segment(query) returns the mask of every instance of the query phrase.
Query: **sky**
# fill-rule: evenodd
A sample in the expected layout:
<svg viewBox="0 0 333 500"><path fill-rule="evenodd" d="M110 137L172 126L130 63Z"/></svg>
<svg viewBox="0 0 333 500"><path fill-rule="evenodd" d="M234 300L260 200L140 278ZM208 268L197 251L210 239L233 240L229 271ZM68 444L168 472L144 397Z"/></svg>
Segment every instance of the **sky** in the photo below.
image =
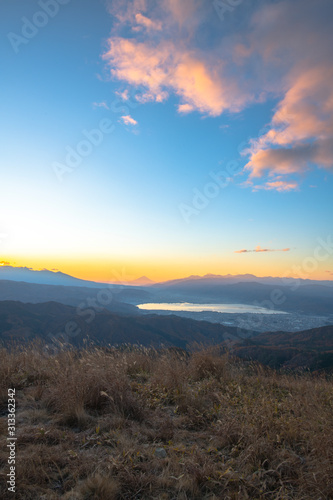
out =
<svg viewBox="0 0 333 500"><path fill-rule="evenodd" d="M260 276L298 276L314 279L333 279L332 219L333 197L333 34L331 28L333 9L332 0L127 0L2 0L0 10L0 139L1 147L0 264L59 270L81 278L107 282L132 280L143 275L157 281L184 277L190 275L251 273Z"/></svg>

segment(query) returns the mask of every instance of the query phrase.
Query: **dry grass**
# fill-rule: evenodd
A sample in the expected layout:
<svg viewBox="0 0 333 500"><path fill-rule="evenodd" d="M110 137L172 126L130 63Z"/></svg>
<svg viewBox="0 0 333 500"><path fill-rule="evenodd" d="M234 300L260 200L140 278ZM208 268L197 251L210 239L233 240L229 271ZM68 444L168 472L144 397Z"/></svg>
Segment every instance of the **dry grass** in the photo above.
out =
<svg viewBox="0 0 333 500"><path fill-rule="evenodd" d="M14 498L6 489L7 459L6 440L6 404L8 387L15 387L17 395L17 499L163 499L333 499L333 381L320 377L281 374L261 367L237 361L214 349L197 350L190 356L176 350L155 351L146 349L66 351L50 357L45 355L41 347L35 346L22 351L0 351L0 430L2 438L0 453L0 498ZM160 458L156 453L156 448L164 448L167 456Z"/></svg>

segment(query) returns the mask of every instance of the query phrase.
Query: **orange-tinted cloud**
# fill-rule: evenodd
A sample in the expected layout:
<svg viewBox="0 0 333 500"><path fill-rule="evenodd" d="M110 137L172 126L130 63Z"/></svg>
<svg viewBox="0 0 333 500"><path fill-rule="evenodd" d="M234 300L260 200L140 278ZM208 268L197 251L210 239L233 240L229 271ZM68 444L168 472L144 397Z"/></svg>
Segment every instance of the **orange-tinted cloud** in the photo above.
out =
<svg viewBox="0 0 333 500"><path fill-rule="evenodd" d="M109 0L107 4L109 12L118 19L119 23L132 23L133 25L137 24L135 17L137 13L143 12L147 9L147 4L146 0L130 0L125 2L122 0Z"/></svg>
<svg viewBox="0 0 333 500"><path fill-rule="evenodd" d="M291 250L290 248L278 249L277 250L275 249L262 248L258 245L255 249L251 250L245 249L235 251L234 253L239 253L237 254L246 253L250 253L273 252L287 252Z"/></svg>
<svg viewBox="0 0 333 500"><path fill-rule="evenodd" d="M141 102L153 101L161 102L168 98L170 92L177 94L181 100L178 110L183 113L195 110L213 116L218 116L225 110L239 110L243 106L245 99L237 89L237 83L230 78L222 76L223 70L219 71L198 55L183 47L178 46L171 41L161 41L158 45L119 37L114 37L109 40L109 50L103 57L109 63L111 74L118 79L124 81L133 86L142 86L147 89L141 98Z"/></svg>
<svg viewBox="0 0 333 500"><path fill-rule="evenodd" d="M164 6L166 12L168 12L171 14L173 21L177 22L180 25L182 25L194 16L196 12L200 6L202 2L199 0L163 0L162 2Z"/></svg>
<svg viewBox="0 0 333 500"><path fill-rule="evenodd" d="M0 266L10 266L10 262L6 261L0 261Z"/></svg>
<svg viewBox="0 0 333 500"><path fill-rule="evenodd" d="M333 168L333 88L332 84L333 78L333 65L331 68L319 67L308 69L294 79L292 85L279 105L277 111L273 117L270 130L257 140L252 142L250 154L250 159L245 168L250 171L250 177L262 177L267 171L270 175L279 174L285 175L304 172L310 168L312 164L331 169Z"/></svg>
<svg viewBox="0 0 333 500"><path fill-rule="evenodd" d="M126 116L122 116L121 119L125 125L130 125L134 126L138 124L138 122L129 115L124 115Z"/></svg>
<svg viewBox="0 0 333 500"><path fill-rule="evenodd" d="M333 170L333 59L331 49L333 38L328 19L332 16L332 4L327 0L319 0L315 4L309 0L297 0L293 2L282 2L266 6L255 16L254 23L255 31L252 36L252 52L258 52L271 69L272 74L277 74L275 69L278 65L283 71L277 75L276 81L280 86L280 93L277 87L274 92L282 94L270 124L269 131L258 139L251 141L250 147L246 152L251 156L245 168L250 174L250 178L260 178L267 174L273 180L264 187L275 185L278 190L287 190L275 180L275 175L283 175L286 179L291 174L301 174L315 166ZM293 184L286 180L286 186Z"/></svg>
<svg viewBox="0 0 333 500"><path fill-rule="evenodd" d="M159 21L154 21L145 16L140 13L135 14L135 19L138 26L142 26L148 30L155 30L160 31L162 28L162 23ZM136 28L138 27L134 27L134 29Z"/></svg>
<svg viewBox="0 0 333 500"><path fill-rule="evenodd" d="M296 182L292 182L277 180L270 182L269 181L261 185L254 185L253 188L254 191L261 190L261 189L266 190L275 190L281 192L285 192L295 190L299 189L298 188L298 183Z"/></svg>

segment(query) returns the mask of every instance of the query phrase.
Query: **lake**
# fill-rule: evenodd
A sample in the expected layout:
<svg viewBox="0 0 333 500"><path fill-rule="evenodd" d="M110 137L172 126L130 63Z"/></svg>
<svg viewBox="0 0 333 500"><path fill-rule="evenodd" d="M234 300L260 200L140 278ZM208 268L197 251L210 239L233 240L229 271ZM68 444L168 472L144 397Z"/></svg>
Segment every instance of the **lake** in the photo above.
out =
<svg viewBox="0 0 333 500"><path fill-rule="evenodd" d="M138 309L147 310L181 311L198 312L202 312L207 311L211 312L228 313L240 314L243 313L270 314L288 314L288 313L265 308L259 306L240 304L199 304L183 302L184 303L146 303L137 305Z"/></svg>

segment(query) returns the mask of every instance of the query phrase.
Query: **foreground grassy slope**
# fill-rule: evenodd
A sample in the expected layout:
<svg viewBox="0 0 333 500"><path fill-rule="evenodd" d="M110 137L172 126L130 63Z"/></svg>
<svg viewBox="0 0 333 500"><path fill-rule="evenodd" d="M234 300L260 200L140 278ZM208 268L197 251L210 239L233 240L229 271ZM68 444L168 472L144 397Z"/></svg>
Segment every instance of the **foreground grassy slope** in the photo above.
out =
<svg viewBox="0 0 333 500"><path fill-rule="evenodd" d="M0 371L1 387L0 428L2 439L0 450L0 498L14 498L6 492L7 456L6 446L7 428L7 387L15 387L17 394L17 499L24 499L209 499L332 499L333 483L333 385L331 380L307 375L300 376L282 374L218 354L218 350L198 350L189 356L179 351L131 350L106 352L100 349L80 352L61 352L53 357L44 356L41 349L31 347L15 352L0 351Z"/></svg>

